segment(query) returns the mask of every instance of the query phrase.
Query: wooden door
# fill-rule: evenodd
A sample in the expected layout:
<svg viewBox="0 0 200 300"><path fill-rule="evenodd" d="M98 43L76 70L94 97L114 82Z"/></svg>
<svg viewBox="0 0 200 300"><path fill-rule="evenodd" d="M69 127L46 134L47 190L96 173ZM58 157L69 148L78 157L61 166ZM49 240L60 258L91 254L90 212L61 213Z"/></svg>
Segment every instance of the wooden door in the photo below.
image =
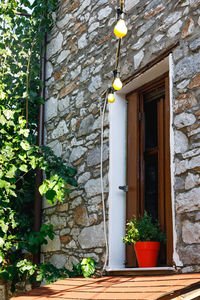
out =
<svg viewBox="0 0 200 300"><path fill-rule="evenodd" d="M134 216L142 216L145 210L152 215L153 219L160 222L162 230L165 230L167 235L167 245L162 247L160 258L160 265L172 265L172 223L171 206L170 163L169 140L169 91L168 77L164 77L145 86L127 96L128 105L127 148L127 183L128 187L126 212L127 222ZM126 246L126 267L136 267L136 260L132 246Z"/></svg>

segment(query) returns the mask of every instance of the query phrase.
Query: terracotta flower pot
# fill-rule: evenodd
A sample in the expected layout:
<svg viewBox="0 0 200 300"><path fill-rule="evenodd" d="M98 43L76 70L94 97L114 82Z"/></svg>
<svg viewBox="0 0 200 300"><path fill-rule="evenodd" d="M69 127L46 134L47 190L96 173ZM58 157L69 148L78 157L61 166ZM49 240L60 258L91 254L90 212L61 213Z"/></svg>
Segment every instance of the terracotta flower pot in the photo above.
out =
<svg viewBox="0 0 200 300"><path fill-rule="evenodd" d="M148 242L136 242L136 244L134 246L135 251L139 267L141 268L148 267L156 267L157 263L157 260L159 252L160 246L160 242L150 242L146 241Z"/></svg>

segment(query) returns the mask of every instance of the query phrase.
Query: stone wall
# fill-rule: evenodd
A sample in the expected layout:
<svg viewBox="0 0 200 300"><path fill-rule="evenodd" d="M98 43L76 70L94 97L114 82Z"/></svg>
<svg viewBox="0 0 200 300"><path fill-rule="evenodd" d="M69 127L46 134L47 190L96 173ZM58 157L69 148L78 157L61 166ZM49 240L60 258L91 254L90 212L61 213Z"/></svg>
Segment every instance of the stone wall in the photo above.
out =
<svg viewBox="0 0 200 300"><path fill-rule="evenodd" d="M77 168L79 187L73 191L64 204L44 208L44 221L53 223L56 231L56 239L43 248L44 259L49 260L58 267L70 267L72 262L77 263L82 257L91 256L101 266L104 260L105 246L103 231L103 224L100 179L100 128L101 124L100 109L103 102L101 95L111 83L115 61L116 39L113 33L113 27L116 21L116 9L118 1L114 0L73 0L61 0L58 11L54 18L56 22L48 41L47 57L46 106L45 128L46 136L46 144L53 148L55 153ZM175 163L175 182L174 186L175 200L175 211L177 239L177 252L184 267L183 272L200 270L200 215L199 211L200 203L200 130L199 126L200 112L199 102L200 70L200 7L200 0L181 0L177 1L161 0L126 0L126 18L129 32L122 42L121 61L121 78L124 80L149 63L171 46L180 43L172 52L174 65L173 92ZM107 108L104 125L104 143L103 168L107 214L108 220L108 206L107 199L108 193L109 139L108 109Z"/></svg>

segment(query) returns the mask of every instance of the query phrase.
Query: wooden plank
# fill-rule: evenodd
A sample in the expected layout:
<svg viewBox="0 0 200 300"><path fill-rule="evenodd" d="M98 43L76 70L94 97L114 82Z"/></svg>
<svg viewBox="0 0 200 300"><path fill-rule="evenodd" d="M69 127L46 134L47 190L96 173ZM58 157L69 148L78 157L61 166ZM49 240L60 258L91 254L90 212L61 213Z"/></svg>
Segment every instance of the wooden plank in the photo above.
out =
<svg viewBox="0 0 200 300"><path fill-rule="evenodd" d="M148 300L153 299L168 300L183 295L185 300L189 300L187 296L195 295L195 291L198 298L197 292L200 287L200 274L196 273L197 274L181 274L162 276L113 276L115 277L106 276L99 278L72 278L61 280L49 285L41 287L26 293L21 296L13 297L12 300L28 300L67 299L80 299L84 300L93 299L105 300L120 299L122 300L127 299L139 299Z"/></svg>
<svg viewBox="0 0 200 300"><path fill-rule="evenodd" d="M143 96L144 95L140 94L139 101L140 108L140 112L142 116L142 118L139 123L139 130L140 134L139 139L139 162L140 162L139 166L140 170L139 169L140 174L139 187L139 203L138 208L139 206L139 211L137 211L137 217L142 216L143 216L145 204L145 198L144 200L145 194L144 195L145 187L145 176L144 167L145 169L144 160L144 147L145 147L144 143L145 139L144 124L144 103Z"/></svg>
<svg viewBox="0 0 200 300"><path fill-rule="evenodd" d="M138 122L139 102L138 93L134 93L128 96L128 100L127 127L128 127L127 134L127 183L128 187L126 207L126 217L128 222L134 215L138 215L138 211L139 207L138 208L139 196L139 138L139 126ZM126 267L132 267L136 266L136 259L134 251L132 246L126 246Z"/></svg>
<svg viewBox="0 0 200 300"><path fill-rule="evenodd" d="M158 112L158 197L159 201L158 202L159 220L161 227L161 228L164 232L165 229L165 222L164 203L164 139L163 134L164 136L163 116L163 99L161 99L157 102Z"/></svg>
<svg viewBox="0 0 200 300"><path fill-rule="evenodd" d="M162 98L157 102L158 108L158 159L158 209L159 221L162 231L166 231L166 224L165 203L165 194L164 177L165 171L164 150L164 144L165 140L164 127L164 99ZM166 265L166 246L163 244L161 244L160 252L159 257L159 261L160 265Z"/></svg>
<svg viewBox="0 0 200 300"><path fill-rule="evenodd" d="M165 77L165 100L164 104L165 104L164 110L165 116L164 115L165 121L164 127L165 141L165 173L165 201L166 223L166 227L167 243L166 247L167 257L167 265L172 267L173 263L173 234L172 213L171 192L171 183L170 162L170 109L169 88L169 77Z"/></svg>

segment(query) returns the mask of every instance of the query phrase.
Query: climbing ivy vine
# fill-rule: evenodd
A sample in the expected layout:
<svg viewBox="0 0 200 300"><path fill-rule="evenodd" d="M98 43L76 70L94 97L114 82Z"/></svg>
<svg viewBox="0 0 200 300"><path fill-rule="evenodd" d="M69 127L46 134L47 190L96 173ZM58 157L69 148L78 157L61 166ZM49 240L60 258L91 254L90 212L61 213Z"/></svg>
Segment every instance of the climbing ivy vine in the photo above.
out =
<svg viewBox="0 0 200 300"><path fill-rule="evenodd" d="M56 201L63 201L70 190L69 186L77 186L75 178L76 171L64 163L61 158L56 157L48 147L40 147L36 146L37 128L37 114L39 104L44 102L39 92L44 83L40 80L40 62L44 52L44 35L49 32L53 22L52 16L56 8L57 0L36 0L31 2L27 0L1 0L0 7L0 131L0 256L0 278L12 281L12 292L17 282L28 279L32 282L36 280L42 281L46 275L58 278L61 273L52 266L48 265L35 266L27 255L38 253L40 245L47 243L47 238L53 239L54 235L52 225L43 224L39 232L33 232L33 203L35 171L37 167L45 171L46 177L39 189L40 193L52 204ZM65 275L71 275L65 270Z"/></svg>

